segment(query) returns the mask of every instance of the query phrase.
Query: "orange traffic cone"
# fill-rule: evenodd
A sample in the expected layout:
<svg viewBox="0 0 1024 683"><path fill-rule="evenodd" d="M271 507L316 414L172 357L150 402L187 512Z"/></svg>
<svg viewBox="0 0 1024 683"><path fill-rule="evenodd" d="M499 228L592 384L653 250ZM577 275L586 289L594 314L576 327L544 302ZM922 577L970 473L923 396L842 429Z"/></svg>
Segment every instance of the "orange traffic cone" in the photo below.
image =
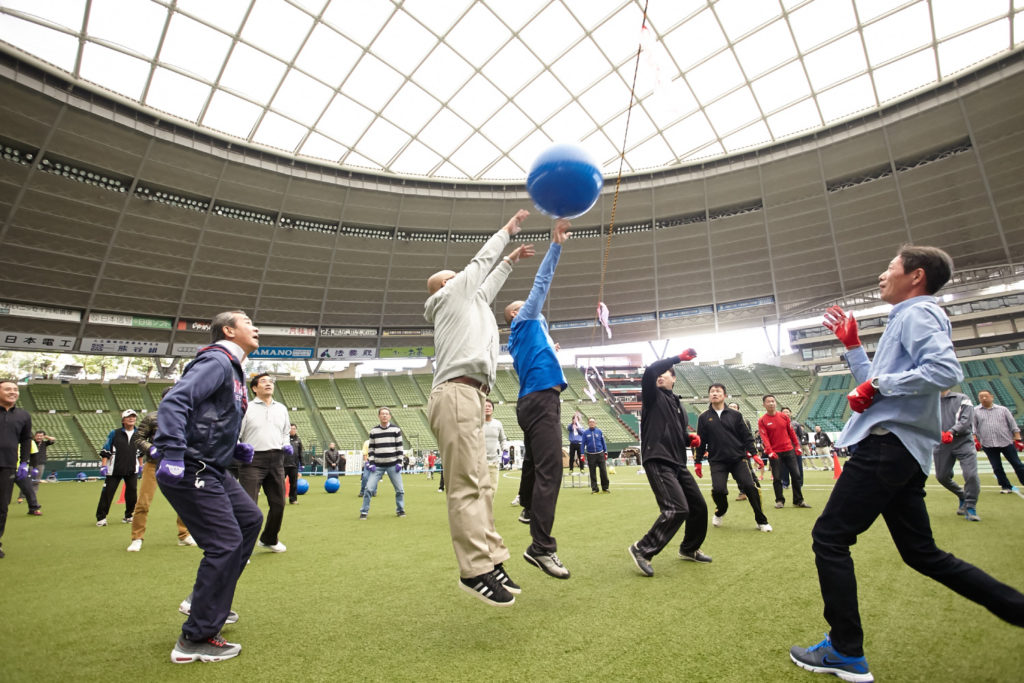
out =
<svg viewBox="0 0 1024 683"><path fill-rule="evenodd" d="M837 456L834 452L832 456L833 462L833 475L834 479L838 479L842 472L842 467L840 463L838 455Z"/></svg>
<svg viewBox="0 0 1024 683"><path fill-rule="evenodd" d="M125 497L126 483L121 487L121 491L116 504L125 504Z"/></svg>

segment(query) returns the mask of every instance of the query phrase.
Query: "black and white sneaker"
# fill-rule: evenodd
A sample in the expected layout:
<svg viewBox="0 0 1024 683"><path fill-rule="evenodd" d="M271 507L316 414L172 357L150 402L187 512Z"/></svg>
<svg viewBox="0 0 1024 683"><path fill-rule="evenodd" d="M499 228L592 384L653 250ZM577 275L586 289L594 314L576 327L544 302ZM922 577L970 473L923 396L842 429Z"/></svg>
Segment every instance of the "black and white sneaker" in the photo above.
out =
<svg viewBox="0 0 1024 683"><path fill-rule="evenodd" d="M497 581L492 571L472 578L460 578L459 583L460 589L478 598L489 605L496 606L509 606L515 603L515 597Z"/></svg>
<svg viewBox="0 0 1024 683"><path fill-rule="evenodd" d="M521 587L512 580L505 570L502 563L498 563L494 568L491 573L495 580L510 593L517 595L521 593Z"/></svg>
<svg viewBox="0 0 1024 683"><path fill-rule="evenodd" d="M702 563L712 563L712 558L698 549L698 550L689 553L680 550L679 555L681 559Z"/></svg>
<svg viewBox="0 0 1024 683"><path fill-rule="evenodd" d="M567 579L571 576L569 570L564 566L555 553L533 552L528 548L524 553L524 558L531 564L539 568L550 576L561 579Z"/></svg>
<svg viewBox="0 0 1024 683"><path fill-rule="evenodd" d="M654 575L654 570L649 560L641 555L635 544L633 544L627 549L634 563L639 571L646 576L650 577Z"/></svg>
<svg viewBox="0 0 1024 683"><path fill-rule="evenodd" d="M195 642L180 636L171 654L171 662L176 663L188 663L196 661L209 662L218 662L235 657L240 653L241 645L229 643L218 634L200 642Z"/></svg>
<svg viewBox="0 0 1024 683"><path fill-rule="evenodd" d="M524 524L530 524L531 520L531 514L529 508L524 508L518 517L518 521Z"/></svg>

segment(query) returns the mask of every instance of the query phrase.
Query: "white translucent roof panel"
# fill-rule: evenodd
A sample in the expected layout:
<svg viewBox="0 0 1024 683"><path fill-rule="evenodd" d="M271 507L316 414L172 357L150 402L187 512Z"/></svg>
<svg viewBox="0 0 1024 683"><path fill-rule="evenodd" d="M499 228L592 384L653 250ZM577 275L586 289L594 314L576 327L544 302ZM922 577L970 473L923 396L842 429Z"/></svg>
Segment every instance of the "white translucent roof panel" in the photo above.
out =
<svg viewBox="0 0 1024 683"><path fill-rule="evenodd" d="M965 74L1024 45L1024 0L678 0L654 4L646 18L642 0L359 0L47 0L0 0L0 48L86 87L133 100L145 111L228 139L319 162L391 174L473 181L523 180L536 153L554 141L578 141L599 159L605 174L624 173L678 166L765 145L863 114Z"/></svg>

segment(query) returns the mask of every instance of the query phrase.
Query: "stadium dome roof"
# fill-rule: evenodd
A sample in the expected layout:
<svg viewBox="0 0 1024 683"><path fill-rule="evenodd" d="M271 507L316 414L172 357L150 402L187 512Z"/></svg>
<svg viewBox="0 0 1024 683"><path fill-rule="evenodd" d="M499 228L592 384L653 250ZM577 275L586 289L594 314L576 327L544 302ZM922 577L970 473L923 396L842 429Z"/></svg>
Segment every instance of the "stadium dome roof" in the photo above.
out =
<svg viewBox="0 0 1024 683"><path fill-rule="evenodd" d="M24 58L81 86L111 94L157 116L296 157L374 173L463 181L499 182L524 178L535 154L552 140L579 140L602 162L605 175L618 173L621 150L624 173L676 167L765 146L836 124L945 82L1018 48L1024 40L1024 4L1002 0L668 0L647 3L636 0L442 0L177 0L3 1L0 5L0 41ZM635 76L635 106L628 113Z"/></svg>

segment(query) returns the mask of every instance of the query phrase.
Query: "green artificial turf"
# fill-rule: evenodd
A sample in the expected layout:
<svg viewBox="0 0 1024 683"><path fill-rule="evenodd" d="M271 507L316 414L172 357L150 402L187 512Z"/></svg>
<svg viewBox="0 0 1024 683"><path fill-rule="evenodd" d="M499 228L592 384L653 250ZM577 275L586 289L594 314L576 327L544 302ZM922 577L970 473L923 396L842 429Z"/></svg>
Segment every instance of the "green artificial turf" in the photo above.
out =
<svg viewBox="0 0 1024 683"><path fill-rule="evenodd" d="M202 680L504 681L557 680L816 681L789 661L788 647L818 642L825 630L810 543L810 529L831 491L831 473L808 472L807 499L814 509L771 509L770 484L764 481L772 534L757 532L747 502L732 502L723 528L710 528L703 549L715 559L710 566L684 562L676 557L681 534L653 562L655 577L640 577L626 549L646 532L658 513L646 480L632 467L618 467L610 495L592 495L588 487L561 489L555 529L560 556L573 575L567 582L550 578L521 559L529 540L528 528L515 520L520 508L508 505L518 486L518 471L501 480L495 507L496 524L513 554L506 568L524 590L511 608L491 608L458 589L443 496L424 475L404 476L408 517L396 519L391 484L383 480L367 521L358 521L357 478L344 478L340 493L326 494L320 477L312 477L310 491L286 511L281 539L289 548L283 555L257 549L238 586L233 607L242 617L223 634L243 647L240 657L222 663L173 665L168 658L183 619L176 606L190 591L201 550L177 546L173 514L163 497L155 499L143 551L128 554L129 526L120 524L121 506L112 508L109 528L93 526L100 484L67 482L40 486L44 517L27 517L24 506L12 503L3 545L0 635L2 681L153 681ZM1023 632L903 565L880 519L854 546L867 657L875 677L888 681L1018 681L1024 668ZM957 499L930 481L927 500L939 546L1024 589L1024 499L1001 494L986 480L978 510L984 521L970 524L954 514ZM709 479L700 480L710 505Z"/></svg>

